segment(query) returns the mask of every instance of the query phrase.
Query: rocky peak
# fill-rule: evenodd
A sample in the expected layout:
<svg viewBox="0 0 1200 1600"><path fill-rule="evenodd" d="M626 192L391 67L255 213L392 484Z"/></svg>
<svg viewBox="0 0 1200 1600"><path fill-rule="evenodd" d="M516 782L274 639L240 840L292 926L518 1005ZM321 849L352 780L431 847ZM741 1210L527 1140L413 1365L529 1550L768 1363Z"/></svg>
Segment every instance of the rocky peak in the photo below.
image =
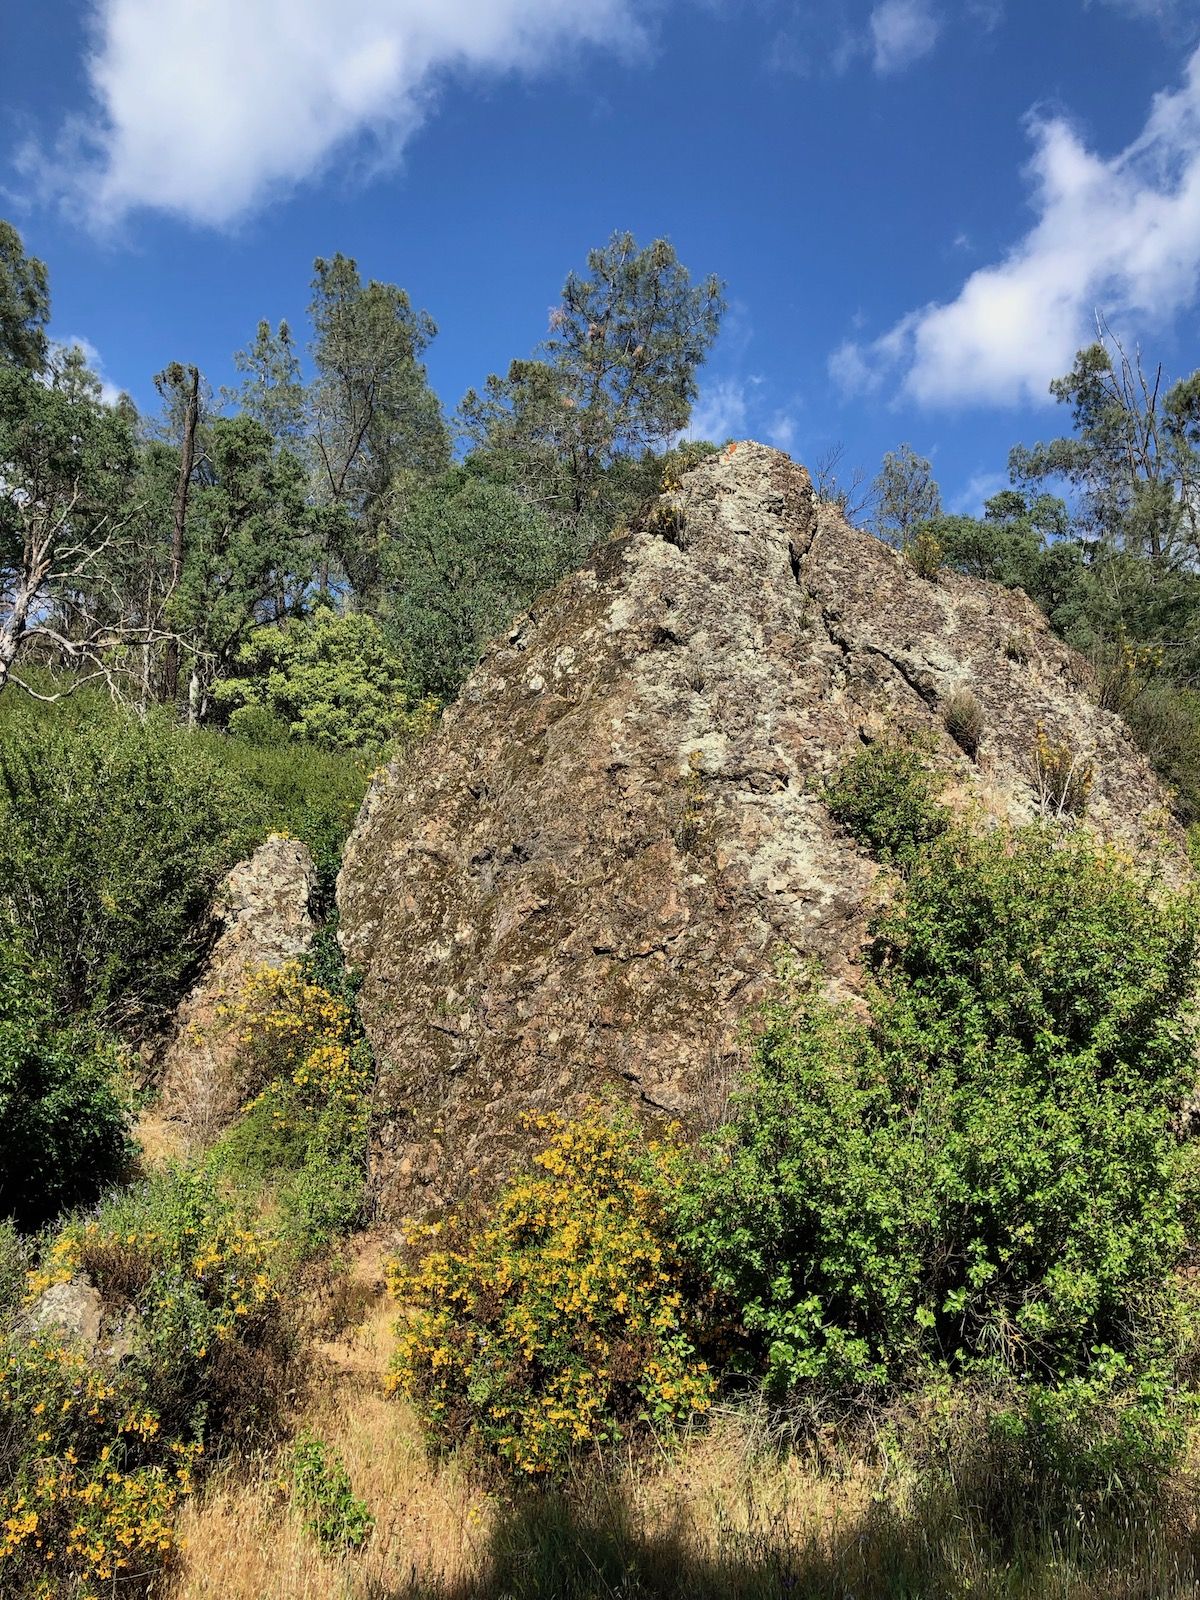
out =
<svg viewBox="0 0 1200 1600"><path fill-rule="evenodd" d="M878 869L832 821L821 798L824 779L863 740L924 732L959 801L997 818L1025 821L1038 811L1032 756L1039 728L1094 767L1089 823L1136 849L1152 841L1181 869L1181 839L1167 817L1166 796L1117 718L1099 708L1088 664L1056 639L1026 596L948 573L922 579L898 554L816 501L807 472L779 452L746 442L706 460L493 644L431 742L377 780L350 841L338 891L346 956L363 969L362 1010L383 1074L377 1173L385 1212L429 1205L493 1181L523 1139L523 1111L574 1106L609 1091L701 1126L719 1117L740 1061L739 1022L767 984L780 946L823 961L834 984L853 987ZM951 694L969 688L982 710L982 740L973 759L949 736L943 714Z"/></svg>

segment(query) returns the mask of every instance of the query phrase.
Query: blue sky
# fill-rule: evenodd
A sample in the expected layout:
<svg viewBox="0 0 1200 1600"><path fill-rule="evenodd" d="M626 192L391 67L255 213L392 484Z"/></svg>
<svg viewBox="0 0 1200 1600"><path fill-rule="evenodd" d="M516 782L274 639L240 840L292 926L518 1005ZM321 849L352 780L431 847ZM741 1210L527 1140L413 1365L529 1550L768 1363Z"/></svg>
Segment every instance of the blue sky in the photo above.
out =
<svg viewBox="0 0 1200 1600"><path fill-rule="evenodd" d="M4 98L0 111L0 206L51 268L55 335L89 342L109 382L153 405L152 374L171 359L197 361L215 387L232 379L231 355L264 316L303 326L313 256L343 250L368 274L400 283L440 326L428 365L445 406L541 339L564 276L615 228L670 236L692 271L724 277L731 305L719 346L703 375L698 430L773 441L810 461L836 439L870 471L902 439L932 457L948 504L969 510L1002 483L1008 446L1058 428L1045 388L1086 335L1096 307L1177 374L1200 365L1200 0L485 0L0 0Z"/></svg>

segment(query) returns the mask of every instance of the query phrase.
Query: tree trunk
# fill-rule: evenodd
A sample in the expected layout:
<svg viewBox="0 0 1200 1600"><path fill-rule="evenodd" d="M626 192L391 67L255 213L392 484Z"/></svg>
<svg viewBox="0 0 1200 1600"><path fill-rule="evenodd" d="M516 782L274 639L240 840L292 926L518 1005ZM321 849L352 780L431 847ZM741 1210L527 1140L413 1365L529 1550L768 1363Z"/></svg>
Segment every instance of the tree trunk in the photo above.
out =
<svg viewBox="0 0 1200 1600"><path fill-rule="evenodd" d="M180 468L175 497L170 582L167 599L173 594L181 581L185 550L186 513L195 456L195 445L199 408L199 371L193 366L188 369L189 382L181 445ZM164 698L173 703L177 697L179 684L180 652L178 639L173 637L168 642L164 670Z"/></svg>
<svg viewBox="0 0 1200 1600"><path fill-rule="evenodd" d="M28 619L44 569L40 568L33 573L27 574L17 591L11 611L0 627L0 695L4 691L28 624Z"/></svg>
<svg viewBox="0 0 1200 1600"><path fill-rule="evenodd" d="M202 711L200 682L198 673L194 665L190 676L188 700L189 704L188 725L190 729L195 729L198 725Z"/></svg>

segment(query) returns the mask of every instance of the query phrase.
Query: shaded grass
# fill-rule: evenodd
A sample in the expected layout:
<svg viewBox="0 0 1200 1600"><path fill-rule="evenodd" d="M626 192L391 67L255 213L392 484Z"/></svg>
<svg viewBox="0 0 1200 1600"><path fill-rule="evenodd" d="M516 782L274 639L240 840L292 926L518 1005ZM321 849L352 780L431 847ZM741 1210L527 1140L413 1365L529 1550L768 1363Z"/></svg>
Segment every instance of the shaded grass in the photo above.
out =
<svg viewBox="0 0 1200 1600"><path fill-rule="evenodd" d="M987 1533L981 1505L1002 1493L1004 1462L990 1458L983 1469L994 1481L980 1482L981 1463L965 1455L947 1473L920 1474L893 1451L831 1436L790 1447L752 1404L732 1407L676 1445L586 1465L561 1493L490 1494L463 1458L429 1459L413 1413L379 1393L391 1347L393 1310L382 1297L379 1241L367 1241L350 1272L360 1323L346 1332L340 1306L318 1351L321 1374L296 1420L339 1452L378 1525L360 1554L331 1558L308 1536L278 1486L281 1461L268 1455L226 1470L182 1516L186 1555L169 1591L173 1600L598 1600L1060 1600L1177 1600L1200 1596L1200 1543L1189 1484L1167 1505L1095 1523L1084 1518L1052 1539L1019 1532L1003 1544Z"/></svg>

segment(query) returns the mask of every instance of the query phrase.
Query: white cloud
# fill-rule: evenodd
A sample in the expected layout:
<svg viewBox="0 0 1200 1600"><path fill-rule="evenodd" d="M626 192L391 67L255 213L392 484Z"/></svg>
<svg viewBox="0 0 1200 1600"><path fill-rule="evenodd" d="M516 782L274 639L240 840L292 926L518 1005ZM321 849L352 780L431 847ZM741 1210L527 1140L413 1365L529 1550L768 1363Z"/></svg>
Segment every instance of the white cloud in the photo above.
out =
<svg viewBox="0 0 1200 1600"><path fill-rule="evenodd" d="M1160 323L1195 302L1200 284L1200 49L1189 61L1183 86L1154 98L1143 130L1134 142L1110 159L1093 152L1062 117L1030 121L1035 153L1029 166L1037 221L1000 262L970 274L953 300L911 311L874 343L845 342L830 358L830 372L847 390L868 391L897 378L906 397L930 405L977 403L1009 404L1028 399L1045 400L1049 380L1068 369L1075 351L1092 336L1095 309L1102 308L1112 320Z"/></svg>
<svg viewBox="0 0 1200 1600"><path fill-rule="evenodd" d="M949 503L949 510L954 514L978 517L982 515L985 502L1010 486L1007 474L990 471L985 471L973 475L961 491L952 497Z"/></svg>
<svg viewBox="0 0 1200 1600"><path fill-rule="evenodd" d="M31 154L27 164L41 180L86 201L95 220L109 223L142 206L164 211L206 224L225 225L345 156L357 136L368 135L393 160L428 110L430 98L447 73L533 72L552 65L574 46L600 46L627 53L645 43L636 0L163 0L96 0L95 43L87 65L93 100L90 112L64 129L53 157Z"/></svg>
<svg viewBox="0 0 1200 1600"><path fill-rule="evenodd" d="M882 0L872 12L870 19L874 70L881 75L889 75L904 70L932 50L937 40L941 25L928 0Z"/></svg>
<svg viewBox="0 0 1200 1600"><path fill-rule="evenodd" d="M978 24L988 34L994 32L1004 20L1005 10L1004 0L967 0L966 9L967 16Z"/></svg>
<svg viewBox="0 0 1200 1600"><path fill-rule="evenodd" d="M747 437L747 422L749 410L747 387L759 383L759 379L724 378L705 385L693 409L689 426L680 437L684 439L709 440L719 444L730 438L741 439Z"/></svg>
<svg viewBox="0 0 1200 1600"><path fill-rule="evenodd" d="M810 45L801 42L796 33L781 31L773 37L767 53L766 63L769 70L799 77L809 77L813 67L813 52Z"/></svg>
<svg viewBox="0 0 1200 1600"><path fill-rule="evenodd" d="M106 376L103 360L96 346L86 337L72 335L51 341L55 347L65 352L75 347L81 351L86 365L99 381L101 386L101 398L104 404L112 406L120 399L123 390Z"/></svg>
<svg viewBox="0 0 1200 1600"><path fill-rule="evenodd" d="M766 434L769 443L781 450L789 453L793 450L796 434L796 425L794 416L782 409L775 412L767 425Z"/></svg>
<svg viewBox="0 0 1200 1600"><path fill-rule="evenodd" d="M1172 23L1183 15L1191 0L1100 0L1100 3L1111 9L1124 11L1136 18L1154 20L1164 24ZM1085 4L1090 4L1092 0L1085 0Z"/></svg>

